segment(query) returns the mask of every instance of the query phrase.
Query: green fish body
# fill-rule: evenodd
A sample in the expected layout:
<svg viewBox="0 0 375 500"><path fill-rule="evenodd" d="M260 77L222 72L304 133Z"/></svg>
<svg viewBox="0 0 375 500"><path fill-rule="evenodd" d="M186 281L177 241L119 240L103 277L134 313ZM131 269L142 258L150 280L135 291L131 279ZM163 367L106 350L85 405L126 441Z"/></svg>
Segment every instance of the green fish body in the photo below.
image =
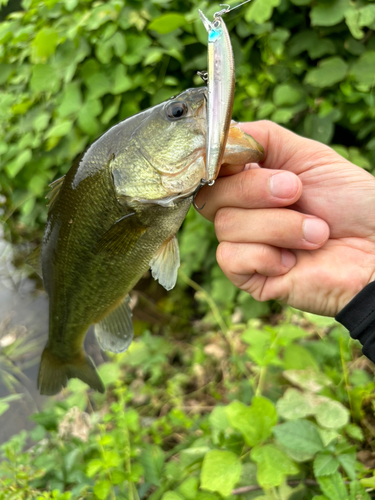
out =
<svg viewBox="0 0 375 500"><path fill-rule="evenodd" d="M101 348L117 352L125 351L131 343L133 332L128 293L151 266L152 275L167 289L172 289L176 282L179 256L176 234L185 217L201 179L205 177L206 89L189 89L168 101L127 119L113 127L89 147L74 164L66 175L51 185L48 219L40 251L36 251L28 262L35 267L40 267L44 285L49 298L49 339L43 352L39 371L38 384L41 394L53 395L59 392L72 377L76 377L102 393L104 387L91 360L84 352L83 343L88 327L94 323L96 337ZM253 139L235 127L233 140L229 133L228 146L228 162L253 161L262 156L262 149Z"/></svg>

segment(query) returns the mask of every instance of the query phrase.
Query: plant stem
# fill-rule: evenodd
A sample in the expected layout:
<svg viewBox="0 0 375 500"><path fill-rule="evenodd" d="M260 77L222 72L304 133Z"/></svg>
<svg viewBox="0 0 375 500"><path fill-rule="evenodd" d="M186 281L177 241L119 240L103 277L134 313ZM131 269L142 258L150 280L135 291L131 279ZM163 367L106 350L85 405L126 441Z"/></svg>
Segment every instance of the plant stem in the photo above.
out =
<svg viewBox="0 0 375 500"><path fill-rule="evenodd" d="M208 293L197 283L191 279L180 269L179 275L184 282L198 292L200 292L206 301L210 308L217 323L224 334L228 334L228 327L220 313L219 309L214 301Z"/></svg>

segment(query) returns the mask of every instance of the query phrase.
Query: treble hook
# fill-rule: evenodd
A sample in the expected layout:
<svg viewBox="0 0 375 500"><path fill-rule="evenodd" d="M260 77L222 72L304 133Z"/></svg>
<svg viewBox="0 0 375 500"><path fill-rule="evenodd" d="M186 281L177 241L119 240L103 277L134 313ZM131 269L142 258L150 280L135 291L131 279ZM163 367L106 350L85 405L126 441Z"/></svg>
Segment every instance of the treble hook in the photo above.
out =
<svg viewBox="0 0 375 500"><path fill-rule="evenodd" d="M207 204L205 203L200 207L199 208L195 202L195 199L197 195L201 188L205 185L211 186L214 185L215 181L216 180L212 180L208 181L205 179L201 179L199 184L196 189L193 196L193 202L192 202L194 207L197 211L201 211L204 207Z"/></svg>

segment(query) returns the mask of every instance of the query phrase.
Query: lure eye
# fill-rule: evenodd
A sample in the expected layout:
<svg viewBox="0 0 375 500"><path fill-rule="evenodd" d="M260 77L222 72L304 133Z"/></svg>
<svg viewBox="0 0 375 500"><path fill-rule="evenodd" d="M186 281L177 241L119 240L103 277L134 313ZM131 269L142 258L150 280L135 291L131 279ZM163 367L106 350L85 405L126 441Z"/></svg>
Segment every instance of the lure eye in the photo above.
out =
<svg viewBox="0 0 375 500"><path fill-rule="evenodd" d="M188 111L188 108L186 104L182 102L177 102L169 104L166 110L167 117L171 120L176 120L180 119L186 115Z"/></svg>
<svg viewBox="0 0 375 500"><path fill-rule="evenodd" d="M219 28L221 24L219 20L217 20L213 23L213 27L217 29L218 28Z"/></svg>

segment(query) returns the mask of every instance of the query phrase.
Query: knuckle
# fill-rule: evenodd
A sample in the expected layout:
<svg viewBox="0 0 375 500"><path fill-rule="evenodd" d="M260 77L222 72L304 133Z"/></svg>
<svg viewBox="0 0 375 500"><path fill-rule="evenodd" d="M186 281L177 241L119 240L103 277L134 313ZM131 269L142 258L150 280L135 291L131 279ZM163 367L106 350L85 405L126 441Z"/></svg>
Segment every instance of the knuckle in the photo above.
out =
<svg viewBox="0 0 375 500"><path fill-rule="evenodd" d="M215 228L216 233L218 238L222 237L225 233L227 227L230 227L232 218L232 212L231 208L224 207L226 208L220 208L216 213L214 222Z"/></svg>
<svg viewBox="0 0 375 500"><path fill-rule="evenodd" d="M239 175L237 180L238 198L245 203L245 206L250 208L252 204L252 200L254 196L252 189L251 189L253 181L253 171L249 170L243 172Z"/></svg>
<svg viewBox="0 0 375 500"><path fill-rule="evenodd" d="M226 242L223 242L218 245L216 252L216 257L218 264L223 271L225 270L223 269L229 270L228 265L231 261L231 245Z"/></svg>

